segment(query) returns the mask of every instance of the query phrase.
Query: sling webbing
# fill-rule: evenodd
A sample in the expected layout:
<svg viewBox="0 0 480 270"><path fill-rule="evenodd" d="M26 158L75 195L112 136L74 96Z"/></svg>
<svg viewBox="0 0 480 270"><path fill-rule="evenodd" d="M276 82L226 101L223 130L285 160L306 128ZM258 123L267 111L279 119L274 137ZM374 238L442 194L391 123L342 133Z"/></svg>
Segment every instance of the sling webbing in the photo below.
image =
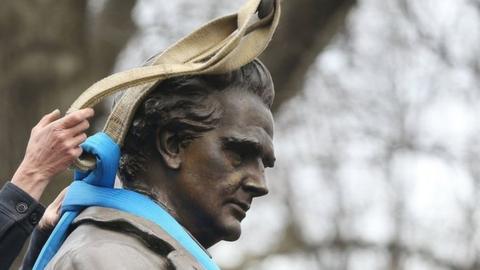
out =
<svg viewBox="0 0 480 270"><path fill-rule="evenodd" d="M153 87L157 83L165 79L181 75L214 74L224 73L237 69L258 57L268 45L278 24L280 13L280 0L248 0L244 6L235 14L219 18L208 23L171 46L164 52L155 57L145 66L114 74L99 81L82 93L72 105L68 111L72 111L95 105L105 97L113 94L121 90L126 90L124 95L117 104L107 120L103 131L121 146L136 109L140 103ZM93 169L95 160L83 160L79 159L76 163L77 167L84 170ZM258 9L269 3L273 5L269 13L261 19L257 13Z"/></svg>

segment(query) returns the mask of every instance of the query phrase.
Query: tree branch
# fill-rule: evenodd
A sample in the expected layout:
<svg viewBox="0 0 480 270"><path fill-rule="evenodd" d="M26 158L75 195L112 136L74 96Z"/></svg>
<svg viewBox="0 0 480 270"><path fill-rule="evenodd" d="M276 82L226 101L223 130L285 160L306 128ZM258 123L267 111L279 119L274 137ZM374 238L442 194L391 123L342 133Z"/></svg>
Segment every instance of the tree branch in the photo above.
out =
<svg viewBox="0 0 480 270"><path fill-rule="evenodd" d="M273 110L276 111L286 101L300 92L303 88L306 73L319 54L331 40L336 33L343 27L346 17L349 11L354 4L356 0L284 0L282 19L272 42L263 55L262 58L269 69L275 82L276 94Z"/></svg>

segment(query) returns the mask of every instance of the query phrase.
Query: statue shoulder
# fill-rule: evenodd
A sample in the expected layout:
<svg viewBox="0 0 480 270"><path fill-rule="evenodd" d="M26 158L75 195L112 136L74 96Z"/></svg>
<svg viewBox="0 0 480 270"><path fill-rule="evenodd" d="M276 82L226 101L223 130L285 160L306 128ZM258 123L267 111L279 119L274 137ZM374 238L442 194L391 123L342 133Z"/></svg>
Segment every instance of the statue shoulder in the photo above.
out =
<svg viewBox="0 0 480 270"><path fill-rule="evenodd" d="M123 232L119 232L101 228L94 224L82 224L75 229L68 237L58 252L46 268L50 270L61 270L72 269L76 270L99 269L162 269L169 270L176 269L167 257L157 253L152 252L149 248L145 246L142 240L127 233Z"/></svg>
<svg viewBox="0 0 480 270"><path fill-rule="evenodd" d="M51 270L76 269L80 270L87 269L164 269L169 270L182 269L202 269L193 257L170 236L156 225L148 221L132 215L111 209L92 207L84 210L74 222L74 228L50 263L46 268Z"/></svg>
<svg viewBox="0 0 480 270"><path fill-rule="evenodd" d="M126 243L121 244L113 242L103 241L93 246L86 246L79 248L69 250L53 261L45 268L49 270L65 270L69 269L76 270L105 269L116 269L120 270L135 269L155 269L172 270L176 269L170 262L168 259L162 256L150 256L138 250L138 246L132 246Z"/></svg>

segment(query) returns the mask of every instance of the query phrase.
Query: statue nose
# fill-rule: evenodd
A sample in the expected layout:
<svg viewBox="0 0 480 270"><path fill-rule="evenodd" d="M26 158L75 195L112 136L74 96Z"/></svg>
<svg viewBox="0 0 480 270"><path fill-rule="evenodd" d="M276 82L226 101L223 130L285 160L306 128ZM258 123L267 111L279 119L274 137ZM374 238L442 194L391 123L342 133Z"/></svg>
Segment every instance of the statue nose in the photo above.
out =
<svg viewBox="0 0 480 270"><path fill-rule="evenodd" d="M248 170L248 174L243 184L244 190L252 194L253 197L257 197L266 195L269 191L266 182L265 172L264 168L263 163L259 158L259 162L253 166L253 164Z"/></svg>

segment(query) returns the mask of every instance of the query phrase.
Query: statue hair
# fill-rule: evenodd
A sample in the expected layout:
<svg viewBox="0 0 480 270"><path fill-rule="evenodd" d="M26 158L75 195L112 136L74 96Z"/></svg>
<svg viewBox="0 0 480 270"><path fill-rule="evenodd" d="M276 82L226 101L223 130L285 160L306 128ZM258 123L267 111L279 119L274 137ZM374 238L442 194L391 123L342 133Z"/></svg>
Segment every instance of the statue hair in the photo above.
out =
<svg viewBox="0 0 480 270"><path fill-rule="evenodd" d="M135 186L135 181L140 181L137 176L145 170L145 165L156 149L155 144L155 135L157 128L169 130L175 133L182 147L187 146L190 142L204 133L217 127L223 113L222 105L214 98L212 94L234 88L240 91L247 91L258 96L269 109L272 105L274 97L274 88L270 73L259 60L255 60L237 70L225 74L215 75L190 75L171 78L160 82L145 99L136 111L134 118L125 139L119 166L119 175L124 187Z"/></svg>

